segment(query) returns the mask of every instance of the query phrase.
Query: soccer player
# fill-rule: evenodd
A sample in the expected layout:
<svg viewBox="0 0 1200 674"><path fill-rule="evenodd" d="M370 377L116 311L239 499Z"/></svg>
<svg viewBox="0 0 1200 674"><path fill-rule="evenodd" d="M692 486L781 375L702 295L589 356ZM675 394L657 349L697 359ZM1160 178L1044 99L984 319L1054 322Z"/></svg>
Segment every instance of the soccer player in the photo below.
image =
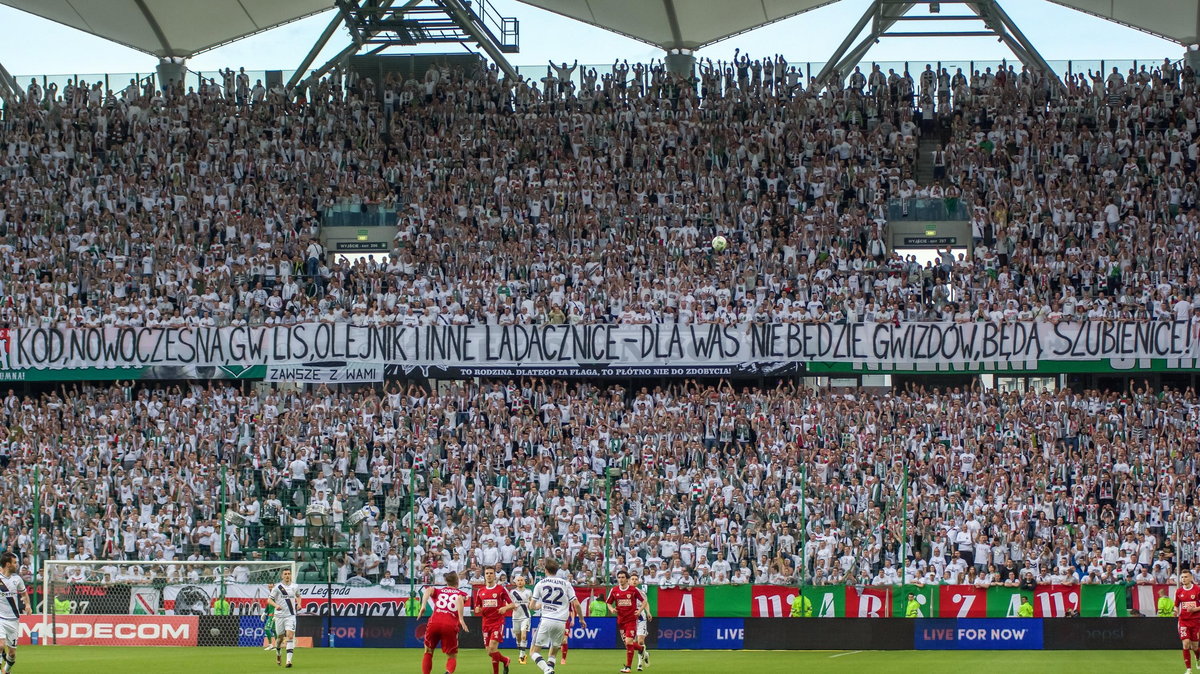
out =
<svg viewBox="0 0 1200 674"><path fill-rule="evenodd" d="M611 589L606 603L616 611L618 632L621 636L626 646L626 663L624 668L620 670L623 674L630 673L635 653L641 654L645 649L638 644L637 631L637 624L638 616L641 611L641 605L646 599L639 589L629 584L630 578L626 571L622 570L617 573L618 587Z"/></svg>
<svg viewBox="0 0 1200 674"><path fill-rule="evenodd" d="M425 653L422 662L422 674L431 674L434 649L440 644L443 652L447 657L446 670L447 674L452 674L456 671L459 631L469 632L463 617L467 594L457 588L459 580L456 572L450 572L444 575L446 587L425 589L420 614L423 614L425 606L431 606L433 611L426 628L424 640Z"/></svg>
<svg viewBox="0 0 1200 674"><path fill-rule="evenodd" d="M286 640L286 667L290 669L293 665L293 659L297 616L302 608L302 602L297 585L293 583L291 569L284 569L281 574L281 581L273 587L270 599L276 610L275 615L275 626L276 634L275 645L277 665L283 665L281 650Z"/></svg>
<svg viewBox="0 0 1200 674"><path fill-rule="evenodd" d="M1182 643L1183 657L1186 669L1184 674L1191 674L1193 653L1200 649L1200 588L1193 584L1194 579L1191 571L1185 570L1180 575L1180 586L1177 590L1175 599L1177 607L1178 625L1178 632ZM1200 667L1200 659L1196 664ZM1196 657L1200 658L1199 652Z"/></svg>
<svg viewBox="0 0 1200 674"><path fill-rule="evenodd" d="M637 620L637 638L639 649L639 658L638 671L643 671L644 666L649 666L649 653L645 646L645 642L648 632L649 621L651 617L649 605L647 588L642 584L640 576L635 573L630 575L630 585L639 590L645 600L641 602Z"/></svg>
<svg viewBox="0 0 1200 674"><path fill-rule="evenodd" d="M541 611L541 620L530 651L535 662L545 674L554 674L555 654L560 648L564 638L565 624L572 610L579 616L581 625L586 628L587 624L572 585L565 580L556 576L560 567L557 560L547 559L544 563L547 576L537 583L534 588L530 608ZM549 659L543 659L541 652L543 648L547 649Z"/></svg>
<svg viewBox="0 0 1200 674"><path fill-rule="evenodd" d="M567 664L567 659L570 634L573 628L576 615L575 610L572 608L569 613L564 627L564 631L562 643L560 649L561 658L560 659L560 664Z"/></svg>
<svg viewBox="0 0 1200 674"><path fill-rule="evenodd" d="M516 586L509 594L516 608L512 613L512 621L513 631L519 651L519 664L527 664L526 650L530 634L531 616L529 605L532 595L531 591L527 589L524 575L517 575L514 579Z"/></svg>
<svg viewBox="0 0 1200 674"><path fill-rule="evenodd" d="M10 552L4 552L0 557L0 589L5 601L0 602L0 636L3 640L3 662L0 662L0 672L7 674L12 671L15 666L20 625L21 605L27 615L32 613L29 599L23 579L18 574L18 565L16 556Z"/></svg>
<svg viewBox="0 0 1200 674"><path fill-rule="evenodd" d="M505 614L511 611L515 606L508 591L501 585L497 584L496 569L490 565L484 569L485 586L476 592L473 607L475 614L482 617L483 641L487 652L492 661L493 674L499 674L500 666L503 666L504 674L509 674L510 660L499 652L499 644L502 639Z"/></svg>
<svg viewBox="0 0 1200 674"><path fill-rule="evenodd" d="M274 650L276 637L275 624L275 618L274 614L275 610L274 604L268 601L265 609L264 622L264 639L266 643L264 649L266 651Z"/></svg>

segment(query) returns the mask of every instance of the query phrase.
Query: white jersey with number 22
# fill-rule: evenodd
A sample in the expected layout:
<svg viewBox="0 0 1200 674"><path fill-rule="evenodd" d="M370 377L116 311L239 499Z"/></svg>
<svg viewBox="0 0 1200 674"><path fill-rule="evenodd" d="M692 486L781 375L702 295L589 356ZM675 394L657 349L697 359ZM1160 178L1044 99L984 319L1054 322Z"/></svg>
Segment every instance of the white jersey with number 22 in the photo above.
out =
<svg viewBox="0 0 1200 674"><path fill-rule="evenodd" d="M533 599L539 603L541 607L540 611L543 618L562 621L566 621L569 617L572 603L577 598L573 587L568 581L557 577L548 577L539 581L533 589Z"/></svg>

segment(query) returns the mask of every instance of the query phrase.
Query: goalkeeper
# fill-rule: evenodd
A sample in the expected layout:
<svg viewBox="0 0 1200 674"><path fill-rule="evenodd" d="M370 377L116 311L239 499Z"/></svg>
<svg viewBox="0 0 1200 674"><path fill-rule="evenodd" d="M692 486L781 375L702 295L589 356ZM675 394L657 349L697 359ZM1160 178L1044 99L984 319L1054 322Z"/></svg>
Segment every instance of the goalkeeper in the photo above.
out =
<svg viewBox="0 0 1200 674"><path fill-rule="evenodd" d="M264 618L264 636L266 643L263 651L269 651L274 650L276 637L275 618L274 619L275 607L271 602L267 602Z"/></svg>

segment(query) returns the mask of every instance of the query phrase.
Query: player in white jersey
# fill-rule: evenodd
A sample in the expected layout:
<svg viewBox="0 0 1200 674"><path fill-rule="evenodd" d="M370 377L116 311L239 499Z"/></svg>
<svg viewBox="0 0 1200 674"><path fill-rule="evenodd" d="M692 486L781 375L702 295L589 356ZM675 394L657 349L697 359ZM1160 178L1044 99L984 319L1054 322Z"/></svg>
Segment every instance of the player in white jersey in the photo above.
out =
<svg viewBox="0 0 1200 674"><path fill-rule="evenodd" d="M649 665L648 649L645 648L645 642L648 632L649 621L651 616L648 602L641 602L638 610L637 629L636 634L638 645L642 648L638 653L638 671L642 671L644 667ZM641 592L643 597L649 597L648 588L641 583L640 575L634 574L630 576L630 584Z"/></svg>
<svg viewBox="0 0 1200 674"><path fill-rule="evenodd" d="M271 591L270 600L276 609L275 617L276 633L275 649L277 657L277 665L283 664L281 650L286 639L286 667L291 668L293 661L296 621L301 609L301 599L298 586L293 583L291 569L284 569L281 575L281 581L273 586Z"/></svg>
<svg viewBox="0 0 1200 674"><path fill-rule="evenodd" d="M586 628L587 624L572 585L567 581L556 576L560 564L554 559L547 559L544 563L547 576L537 583L534 588L530 608L541 612L541 619L530 651L538 667L547 674L554 674L555 656L565 637L565 625L573 608L579 619L581 626ZM549 659L542 659L541 648L548 648Z"/></svg>
<svg viewBox="0 0 1200 674"><path fill-rule="evenodd" d="M20 625L21 605L27 615L32 613L28 596L23 579L17 573L18 564L16 556L10 552L0 553L0 591L3 595L3 601L0 601L0 636L3 640L4 659L0 666L0 672L7 674L12 671L15 665Z"/></svg>
<svg viewBox="0 0 1200 674"><path fill-rule="evenodd" d="M526 651L530 634L531 619L532 613L529 606L533 594L526 586L525 576L518 575L513 580L517 586L508 593L516 606L512 614L512 627L519 651L519 664L527 664Z"/></svg>

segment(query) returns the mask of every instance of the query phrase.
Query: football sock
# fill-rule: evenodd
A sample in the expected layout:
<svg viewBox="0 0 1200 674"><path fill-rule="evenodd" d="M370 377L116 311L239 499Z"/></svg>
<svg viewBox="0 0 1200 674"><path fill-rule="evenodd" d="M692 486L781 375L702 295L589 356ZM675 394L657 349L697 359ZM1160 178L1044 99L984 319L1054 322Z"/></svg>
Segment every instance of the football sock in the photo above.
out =
<svg viewBox="0 0 1200 674"><path fill-rule="evenodd" d="M1191 667L1191 651L1188 649L1183 649L1183 657L1186 667L1189 668Z"/></svg>
<svg viewBox="0 0 1200 674"><path fill-rule="evenodd" d="M6 656L7 668L6 672L11 672L15 666L16 656L15 652Z"/></svg>
<svg viewBox="0 0 1200 674"><path fill-rule="evenodd" d="M500 662L497 657L498 653L488 653L489 656L492 662L492 666L493 674L499 674L499 668Z"/></svg>
<svg viewBox="0 0 1200 674"><path fill-rule="evenodd" d="M454 674L456 669L457 661L456 657L448 657L447 659L446 672L449 674Z"/></svg>
<svg viewBox="0 0 1200 674"><path fill-rule="evenodd" d="M635 646L626 646L626 668L630 667L632 665L635 651Z"/></svg>
<svg viewBox="0 0 1200 674"><path fill-rule="evenodd" d="M568 644L564 641L561 648L561 656L564 661L567 658Z"/></svg>
<svg viewBox="0 0 1200 674"><path fill-rule="evenodd" d="M286 657L286 662L291 663L293 659L294 643L294 639L287 640Z"/></svg>
<svg viewBox="0 0 1200 674"><path fill-rule="evenodd" d="M536 664L541 670L543 672L547 672L549 668L546 661L542 657L540 653L536 653L538 654L534 654L534 660Z"/></svg>
<svg viewBox="0 0 1200 674"><path fill-rule="evenodd" d="M423 655L422 664L422 674L431 674L432 670L432 666L433 656L430 652Z"/></svg>

